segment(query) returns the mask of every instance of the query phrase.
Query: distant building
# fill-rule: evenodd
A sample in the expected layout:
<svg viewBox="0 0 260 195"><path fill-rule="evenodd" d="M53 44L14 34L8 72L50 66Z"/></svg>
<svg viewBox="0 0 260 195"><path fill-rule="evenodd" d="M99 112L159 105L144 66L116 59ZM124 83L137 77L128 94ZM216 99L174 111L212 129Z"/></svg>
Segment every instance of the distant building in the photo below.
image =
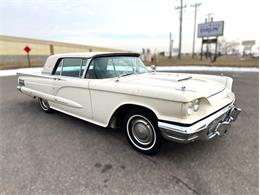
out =
<svg viewBox="0 0 260 195"><path fill-rule="evenodd" d="M178 48L173 48L172 51L172 56L175 57L173 56L178 56ZM166 51L165 53L165 57L166 55L168 58L169 54L169 51Z"/></svg>
<svg viewBox="0 0 260 195"><path fill-rule="evenodd" d="M24 38L10 36L0 35L0 68L13 67L17 67L17 65L23 67L27 65L26 53L24 50L24 46L29 46L31 49L30 53L32 65L40 66L44 63L47 57L52 54L64 53L73 52L91 52L98 51L119 52L126 51L124 50L109 48L93 46L77 44L68 43L52 41Z"/></svg>

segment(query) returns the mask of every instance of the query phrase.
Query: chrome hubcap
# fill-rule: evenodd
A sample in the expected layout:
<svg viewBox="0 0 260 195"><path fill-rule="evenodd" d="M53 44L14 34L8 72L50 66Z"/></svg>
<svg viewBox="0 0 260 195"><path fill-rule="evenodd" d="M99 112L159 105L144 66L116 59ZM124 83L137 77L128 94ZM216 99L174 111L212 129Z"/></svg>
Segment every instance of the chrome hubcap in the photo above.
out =
<svg viewBox="0 0 260 195"><path fill-rule="evenodd" d="M153 127L144 119L140 118L136 118L131 121L131 130L133 135L137 142L138 142L143 145L147 145L151 143L153 143L152 142L154 138L153 131Z"/></svg>

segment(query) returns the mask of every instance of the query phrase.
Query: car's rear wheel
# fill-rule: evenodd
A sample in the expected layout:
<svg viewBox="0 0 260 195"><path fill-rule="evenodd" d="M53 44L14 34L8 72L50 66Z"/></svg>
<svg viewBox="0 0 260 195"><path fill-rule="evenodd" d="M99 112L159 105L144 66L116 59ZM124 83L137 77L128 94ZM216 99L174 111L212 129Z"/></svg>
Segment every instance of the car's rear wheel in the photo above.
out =
<svg viewBox="0 0 260 195"><path fill-rule="evenodd" d="M48 113L52 112L52 109L51 109L49 104L47 100L40 98L38 98L39 103L43 111L44 111Z"/></svg>
<svg viewBox="0 0 260 195"><path fill-rule="evenodd" d="M129 144L136 150L145 154L149 154L150 155L154 154L158 152L161 145L162 139L162 137L159 129L157 124L157 120L155 116L151 113L150 112L143 109L136 109L128 112L124 119L123 124Z"/></svg>

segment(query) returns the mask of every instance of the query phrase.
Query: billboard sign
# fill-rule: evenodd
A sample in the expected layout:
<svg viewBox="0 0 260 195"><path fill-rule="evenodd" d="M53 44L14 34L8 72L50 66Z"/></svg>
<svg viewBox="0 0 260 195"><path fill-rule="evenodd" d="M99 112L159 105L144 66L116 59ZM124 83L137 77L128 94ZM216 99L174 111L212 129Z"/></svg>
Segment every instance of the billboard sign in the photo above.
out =
<svg viewBox="0 0 260 195"><path fill-rule="evenodd" d="M218 21L216 22L211 22L198 24L198 31L197 35L199 38L206 37L219 36L223 36L224 28L224 21Z"/></svg>

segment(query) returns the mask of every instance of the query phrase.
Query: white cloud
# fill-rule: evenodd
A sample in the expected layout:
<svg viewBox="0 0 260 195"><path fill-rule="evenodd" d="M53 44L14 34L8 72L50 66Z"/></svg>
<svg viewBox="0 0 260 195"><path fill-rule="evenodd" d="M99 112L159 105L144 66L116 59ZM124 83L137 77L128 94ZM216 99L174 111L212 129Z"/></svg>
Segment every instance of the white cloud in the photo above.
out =
<svg viewBox="0 0 260 195"><path fill-rule="evenodd" d="M110 47L122 48L132 50L138 50L149 47L152 49L157 48L157 50L168 50L168 34L172 30L175 48L178 44L179 18L178 12L173 8L179 5L179 0L97 0L93 1L89 0L76 0L72 1L68 0L40 0L36 1L32 0L0 0L0 33L11 35L54 40L65 41ZM230 40L259 39L259 26L256 21L259 17L258 10L258 1L254 0L247 2L243 1L209 0L201 0L202 4L199 8L198 15L198 23L203 22L207 13L213 12L214 20L225 20L225 24L224 37ZM184 12L183 25L183 52L191 51L192 45L193 23L193 18L194 10L189 6L196 1L188 0L184 0L184 3L188 5ZM200 48L200 40L196 39L196 47Z"/></svg>

